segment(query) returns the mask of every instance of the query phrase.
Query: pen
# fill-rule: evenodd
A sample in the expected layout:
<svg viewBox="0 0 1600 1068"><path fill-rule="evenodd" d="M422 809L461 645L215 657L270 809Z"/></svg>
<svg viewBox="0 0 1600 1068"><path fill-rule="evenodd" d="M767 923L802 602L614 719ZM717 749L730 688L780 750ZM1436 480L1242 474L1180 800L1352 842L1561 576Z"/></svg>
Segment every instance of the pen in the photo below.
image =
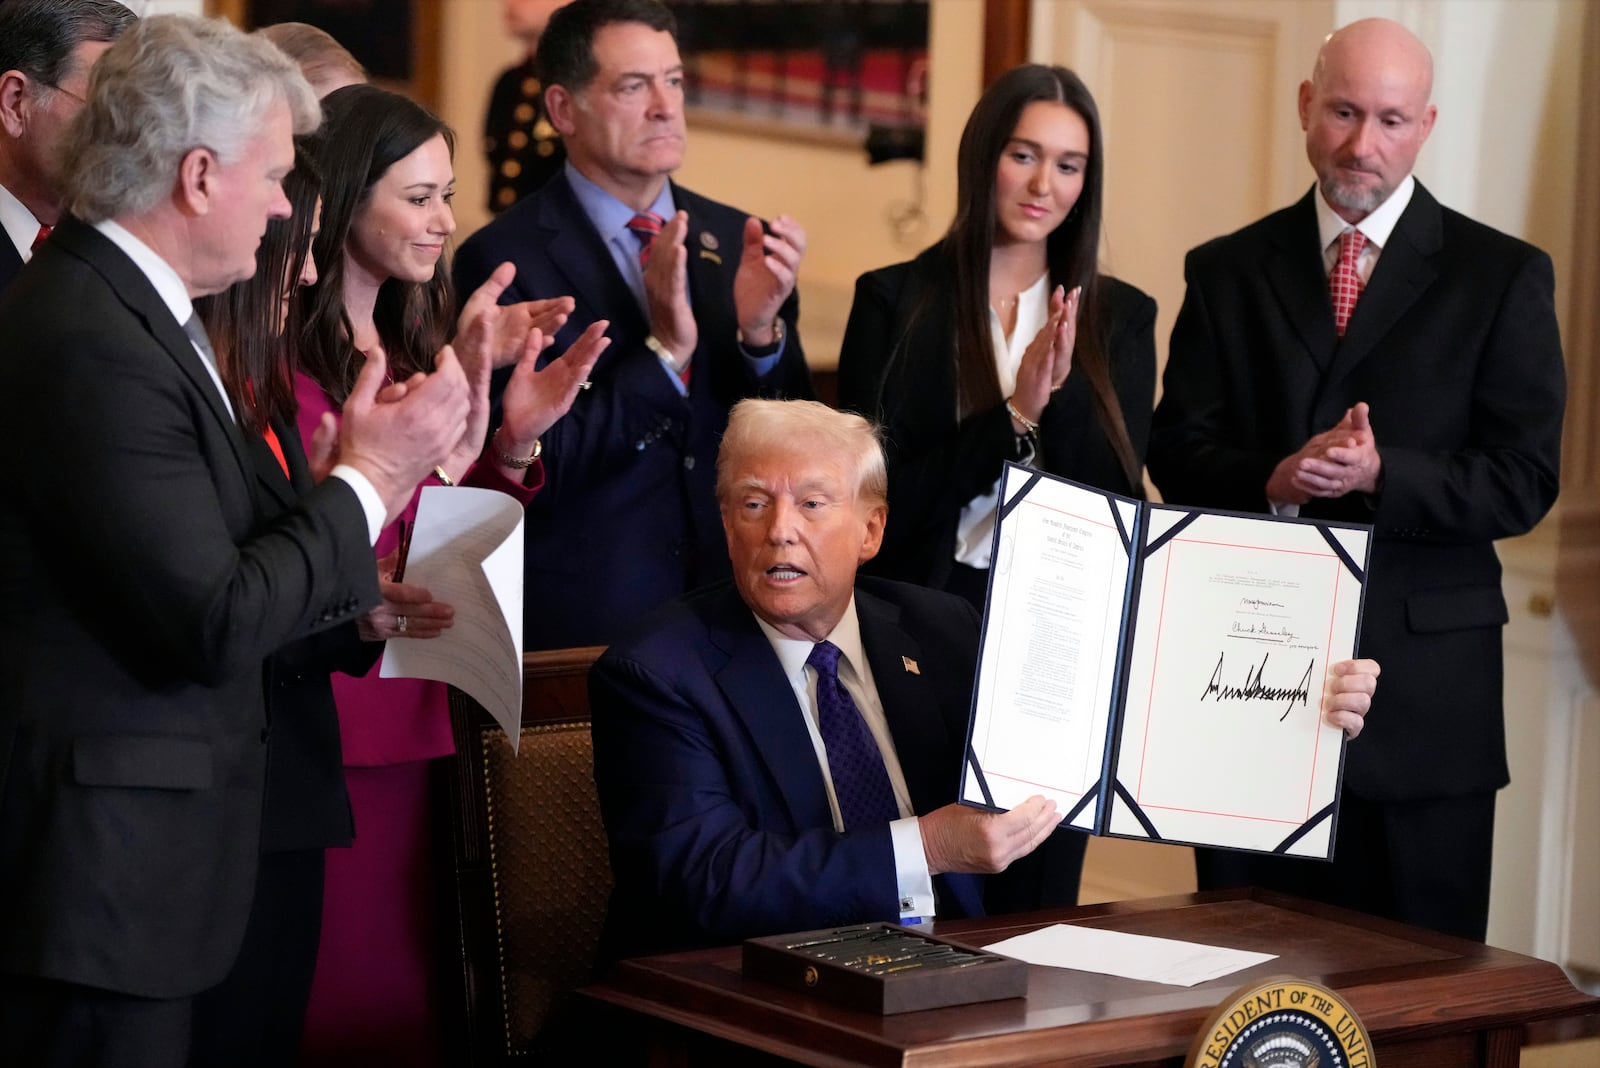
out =
<svg viewBox="0 0 1600 1068"><path fill-rule="evenodd" d="M879 933L880 929L869 926L839 929L831 933L829 937L797 943L791 943L783 947L790 950L862 940L867 937Z"/></svg>
<svg viewBox="0 0 1600 1068"><path fill-rule="evenodd" d="M398 583L403 580L406 567L414 524L400 519L399 524L399 543L396 562L391 581Z"/></svg>

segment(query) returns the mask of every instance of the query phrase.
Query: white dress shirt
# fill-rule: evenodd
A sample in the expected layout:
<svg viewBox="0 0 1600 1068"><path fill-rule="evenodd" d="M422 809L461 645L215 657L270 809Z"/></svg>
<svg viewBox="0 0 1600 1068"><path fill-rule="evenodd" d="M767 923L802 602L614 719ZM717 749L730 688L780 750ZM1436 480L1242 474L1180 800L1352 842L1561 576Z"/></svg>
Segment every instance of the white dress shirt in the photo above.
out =
<svg viewBox="0 0 1600 1068"><path fill-rule="evenodd" d="M27 207L2 185L0 185L0 227L18 252L23 263L27 263L32 258L32 247L37 237L41 224Z"/></svg>
<svg viewBox="0 0 1600 1068"><path fill-rule="evenodd" d="M862 641L853 594L843 617L826 639L840 649L839 678L860 712L880 750L901 817L890 824L900 902L901 922L913 922L936 915L932 884L917 819ZM800 706L823 778L836 832L845 830L818 721L815 669L806 665L815 644L808 640L790 639L757 615L756 620L772 646Z"/></svg>
<svg viewBox="0 0 1600 1068"><path fill-rule="evenodd" d="M1017 321L1009 338L1005 334L1000 318L992 307L988 309L991 337L1001 395L1008 397L1014 392L1021 360L1028 346L1048 321L1050 288L1048 271L1018 296ZM954 552L955 561L977 569L988 569L991 562L993 534L999 500L1001 478L997 477L993 486L985 493L974 498L963 507L958 522Z"/></svg>

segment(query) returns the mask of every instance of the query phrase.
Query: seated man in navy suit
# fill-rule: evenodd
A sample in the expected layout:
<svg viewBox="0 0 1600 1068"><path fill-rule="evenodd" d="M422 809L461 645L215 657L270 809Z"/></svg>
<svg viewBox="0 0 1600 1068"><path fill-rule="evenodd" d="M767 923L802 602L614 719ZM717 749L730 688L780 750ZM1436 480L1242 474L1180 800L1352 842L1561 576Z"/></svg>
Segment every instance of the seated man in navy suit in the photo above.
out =
<svg viewBox="0 0 1600 1068"><path fill-rule="evenodd" d="M812 388L796 331L795 281L806 238L799 224L780 215L767 224L670 182L684 155L683 71L671 13L655 0L576 0L551 15L536 52L548 115L569 152L563 171L464 243L454 260L454 281L462 293L474 290L504 261L514 262L517 274L501 301L566 301L571 314L550 351L556 359L592 322L609 319L611 344L569 414L542 440L546 486L527 512L526 649L608 643L643 612L728 572L712 477L718 440L732 405L747 396L811 397Z"/></svg>
<svg viewBox="0 0 1600 1068"><path fill-rule="evenodd" d="M663 607L638 636L611 647L590 673L595 771L616 880L601 955L608 959L832 925L982 914L982 874L1000 872L1043 842L1060 819L1054 802L1035 796L1009 812L995 813L955 804L978 648L978 618L968 601L945 593L855 574L879 549L887 517L885 463L878 437L866 419L812 402L744 401L733 410L717 464L717 489L734 577ZM1375 683L1376 664L1348 661L1335 667L1328 719L1355 734Z"/></svg>

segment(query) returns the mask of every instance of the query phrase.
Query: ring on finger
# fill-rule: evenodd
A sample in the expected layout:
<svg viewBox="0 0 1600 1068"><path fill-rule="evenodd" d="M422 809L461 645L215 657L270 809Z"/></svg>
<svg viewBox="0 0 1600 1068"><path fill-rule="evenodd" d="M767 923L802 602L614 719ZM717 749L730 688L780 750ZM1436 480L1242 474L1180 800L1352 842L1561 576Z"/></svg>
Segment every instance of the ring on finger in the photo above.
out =
<svg viewBox="0 0 1600 1068"><path fill-rule="evenodd" d="M587 390L591 388L593 384L590 380L583 380L578 385L578 390Z"/></svg>
<svg viewBox="0 0 1600 1068"><path fill-rule="evenodd" d="M402 614L397 614L396 619L396 624L398 632L402 634L406 633L408 629L408 620L406 616Z"/></svg>

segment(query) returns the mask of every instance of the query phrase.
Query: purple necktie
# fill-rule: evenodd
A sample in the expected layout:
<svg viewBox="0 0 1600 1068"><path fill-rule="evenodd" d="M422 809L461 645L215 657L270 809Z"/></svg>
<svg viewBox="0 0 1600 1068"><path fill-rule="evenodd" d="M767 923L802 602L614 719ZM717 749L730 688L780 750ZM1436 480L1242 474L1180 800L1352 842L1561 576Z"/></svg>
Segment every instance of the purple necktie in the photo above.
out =
<svg viewBox="0 0 1600 1068"><path fill-rule="evenodd" d="M819 729L827 754L828 763L841 816L846 830L886 823L898 818L900 813L878 745L854 702L838 678L839 649L830 642L824 641L815 645L806 663L817 672L816 697Z"/></svg>

